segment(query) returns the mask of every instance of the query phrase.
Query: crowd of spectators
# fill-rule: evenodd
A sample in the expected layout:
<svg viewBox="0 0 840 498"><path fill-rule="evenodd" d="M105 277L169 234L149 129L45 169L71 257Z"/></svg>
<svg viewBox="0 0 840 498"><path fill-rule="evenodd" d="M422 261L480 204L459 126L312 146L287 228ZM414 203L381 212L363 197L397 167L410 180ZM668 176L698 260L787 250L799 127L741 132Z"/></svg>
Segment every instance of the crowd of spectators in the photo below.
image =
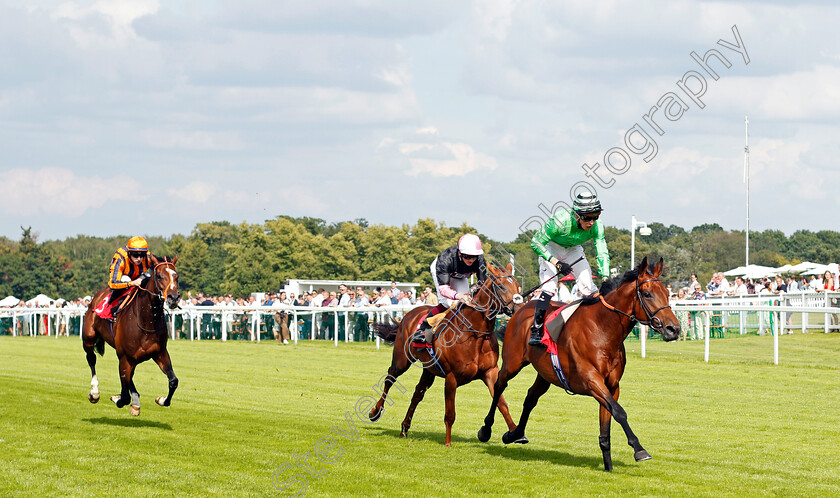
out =
<svg viewBox="0 0 840 498"><path fill-rule="evenodd" d="M337 291L329 291L323 288L303 292L299 295L282 291L270 291L266 293L256 293L246 297L235 298L230 294L222 296L206 296L199 292L194 295L188 291L181 306L193 305L191 318L202 318L208 323L203 326L207 334L218 335L218 326L214 332L209 328L214 317L196 310L200 306L217 307L237 307L233 313L224 314L225 325L229 331L248 326L257 307L268 307L279 308L272 317L263 314L266 328L272 330L277 341L287 345L293 314L289 308L306 308L299 311L297 325L302 337L330 338L336 328L335 319L339 318L337 326L340 338L348 334L356 340L370 337L370 323L375 313L371 311L351 311L356 308L398 305L408 307L433 301L436 305L436 296L428 285L423 293L416 297L412 291L399 289L394 281L388 288L376 287L368 292L362 285L352 288L345 284L340 284ZM311 308L332 308L331 313L318 313L317 324ZM350 331L344 330L348 321L351 327ZM248 306L254 306L255 310L248 310ZM335 312L346 307L344 312Z"/></svg>
<svg viewBox="0 0 840 498"><path fill-rule="evenodd" d="M671 298L680 299L704 299L717 296L733 296L788 293L797 292L819 292L834 291L840 289L840 275L827 270L822 275L796 276L769 275L759 278L737 276L730 282L722 272L715 272L710 280L704 287L698 280L696 274L691 274L687 285L677 287L677 291L673 291L671 283L667 285Z"/></svg>

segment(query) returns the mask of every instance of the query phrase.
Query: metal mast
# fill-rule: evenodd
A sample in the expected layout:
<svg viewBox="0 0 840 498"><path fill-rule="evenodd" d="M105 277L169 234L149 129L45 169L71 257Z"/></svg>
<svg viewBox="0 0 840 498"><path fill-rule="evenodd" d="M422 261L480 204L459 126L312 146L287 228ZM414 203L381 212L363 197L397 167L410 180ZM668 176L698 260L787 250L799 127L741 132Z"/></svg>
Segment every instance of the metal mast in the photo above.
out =
<svg viewBox="0 0 840 498"><path fill-rule="evenodd" d="M746 185L746 264L747 267L749 264L749 199L749 161L748 130L748 116L745 116L745 146L744 150L745 154L744 157L744 181Z"/></svg>

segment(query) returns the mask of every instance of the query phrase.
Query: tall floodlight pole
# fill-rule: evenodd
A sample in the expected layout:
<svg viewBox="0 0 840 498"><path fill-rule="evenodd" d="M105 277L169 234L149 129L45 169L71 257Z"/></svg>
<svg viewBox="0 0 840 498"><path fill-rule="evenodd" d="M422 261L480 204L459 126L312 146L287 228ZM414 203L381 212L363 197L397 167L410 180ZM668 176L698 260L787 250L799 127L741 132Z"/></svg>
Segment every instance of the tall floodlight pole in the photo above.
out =
<svg viewBox="0 0 840 498"><path fill-rule="evenodd" d="M745 116L745 144L744 153L745 151L744 160L744 181L746 185L746 259L746 266L749 266L749 157L748 134L748 116Z"/></svg>

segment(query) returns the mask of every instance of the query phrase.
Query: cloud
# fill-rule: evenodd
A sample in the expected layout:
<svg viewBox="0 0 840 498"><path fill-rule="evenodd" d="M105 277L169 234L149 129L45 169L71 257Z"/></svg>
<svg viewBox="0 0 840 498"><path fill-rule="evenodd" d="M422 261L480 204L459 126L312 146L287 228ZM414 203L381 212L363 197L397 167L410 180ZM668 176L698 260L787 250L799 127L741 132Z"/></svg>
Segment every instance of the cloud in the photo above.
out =
<svg viewBox="0 0 840 498"><path fill-rule="evenodd" d="M195 206L202 206L214 209L221 207L220 213L238 211L261 207L301 205L317 205L321 198L306 187L296 186L273 187L266 189L266 185L258 185L258 191L246 191L241 189L227 188L222 183L196 180L179 187L174 187L167 190L168 195L180 201Z"/></svg>
<svg viewBox="0 0 840 498"><path fill-rule="evenodd" d="M212 184L208 182L198 181L193 181L182 187L178 188L172 188L168 189L168 194L182 201L197 204L206 204L208 200L214 197L219 190L219 188L216 184Z"/></svg>
<svg viewBox="0 0 840 498"><path fill-rule="evenodd" d="M811 70L777 75L756 77L737 77L723 78L715 84L720 84L722 97L718 107L726 109L734 107L751 110L751 117L762 117L775 120L834 120L840 111L840 66L818 65Z"/></svg>
<svg viewBox="0 0 840 498"><path fill-rule="evenodd" d="M155 148L218 151L231 151L244 149L244 144L236 132L229 132L186 131L166 129L157 129L144 131L142 135L148 145Z"/></svg>
<svg viewBox="0 0 840 498"><path fill-rule="evenodd" d="M97 176L87 177L76 176L72 171L62 168L45 168L38 170L14 169L0 173L0 182L3 186L4 200L0 206L0 210L6 214L31 216L41 214L58 215L63 218L76 218L85 213L88 209L97 208L112 200L126 200L133 201L142 200L147 197L139 194L139 183L130 177L120 176L104 179Z"/></svg>
<svg viewBox="0 0 840 498"><path fill-rule="evenodd" d="M436 177L464 176L472 172L480 170L494 171L498 166L497 161L491 156L475 151L473 147L465 143L442 140L439 131L434 127L425 127L415 131L413 135L404 141L388 137L382 140L377 147L377 153L403 163L407 160L409 168L404 173L410 176L429 175Z"/></svg>

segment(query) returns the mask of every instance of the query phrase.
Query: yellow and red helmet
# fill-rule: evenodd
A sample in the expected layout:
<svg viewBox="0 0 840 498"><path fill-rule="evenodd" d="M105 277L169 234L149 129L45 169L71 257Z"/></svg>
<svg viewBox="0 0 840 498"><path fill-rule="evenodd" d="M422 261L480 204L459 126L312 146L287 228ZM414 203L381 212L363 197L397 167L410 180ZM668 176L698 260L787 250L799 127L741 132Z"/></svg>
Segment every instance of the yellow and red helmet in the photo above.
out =
<svg viewBox="0 0 840 498"><path fill-rule="evenodd" d="M146 240L142 237L138 236L134 236L129 239L126 245L126 247L129 252L148 252L148 244Z"/></svg>

